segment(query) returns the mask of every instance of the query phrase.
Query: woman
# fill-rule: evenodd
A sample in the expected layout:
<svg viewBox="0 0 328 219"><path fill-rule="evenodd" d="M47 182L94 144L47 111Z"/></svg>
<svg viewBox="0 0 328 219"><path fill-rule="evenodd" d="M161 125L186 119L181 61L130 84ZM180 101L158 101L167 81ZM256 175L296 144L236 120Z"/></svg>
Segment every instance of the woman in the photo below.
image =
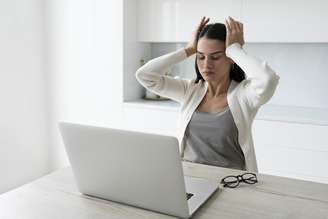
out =
<svg viewBox="0 0 328 219"><path fill-rule="evenodd" d="M199 163L256 172L258 171L252 136L251 126L255 116L261 106L270 100L279 82L279 77L266 63L247 54L242 48L244 44L243 31L243 24L229 17L225 24L217 23L208 25L209 19L204 16L186 47L175 52L153 59L136 71L137 80L146 88L160 95L173 99L181 104L178 136L181 156L186 160ZM196 58L195 65L197 78L193 80L179 79L164 76L165 69L182 61L196 52Z"/></svg>

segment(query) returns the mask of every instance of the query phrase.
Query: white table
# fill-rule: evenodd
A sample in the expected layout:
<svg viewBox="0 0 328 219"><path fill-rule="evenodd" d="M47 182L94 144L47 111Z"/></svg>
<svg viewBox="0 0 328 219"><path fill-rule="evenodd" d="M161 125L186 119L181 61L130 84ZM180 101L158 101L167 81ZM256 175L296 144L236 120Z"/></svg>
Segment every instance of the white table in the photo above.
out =
<svg viewBox="0 0 328 219"><path fill-rule="evenodd" d="M220 187L220 190L211 197L197 212L193 218L222 218L226 219L247 218L289 218L328 218L328 185L324 184L266 175L258 174L258 183L254 185L240 184L240 186L233 189ZM76 218L80 219L93 218L97 219L108 218L174 218L174 217L109 201L82 195L78 191L72 173L71 168L68 167L57 171L16 189L0 195L0 219L71 219ZM242 173L242 171L183 162L185 176L186 175L205 178L219 182L220 179L227 175L234 175Z"/></svg>

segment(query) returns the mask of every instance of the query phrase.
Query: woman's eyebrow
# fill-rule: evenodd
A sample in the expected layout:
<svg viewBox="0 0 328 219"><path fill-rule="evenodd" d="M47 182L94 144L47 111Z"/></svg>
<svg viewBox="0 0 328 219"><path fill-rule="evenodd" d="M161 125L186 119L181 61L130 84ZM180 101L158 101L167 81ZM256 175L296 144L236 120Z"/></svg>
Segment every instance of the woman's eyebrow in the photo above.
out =
<svg viewBox="0 0 328 219"><path fill-rule="evenodd" d="M224 53L224 51L217 51L209 54L211 55L219 53ZM199 51L197 51L197 53L201 54L205 54Z"/></svg>

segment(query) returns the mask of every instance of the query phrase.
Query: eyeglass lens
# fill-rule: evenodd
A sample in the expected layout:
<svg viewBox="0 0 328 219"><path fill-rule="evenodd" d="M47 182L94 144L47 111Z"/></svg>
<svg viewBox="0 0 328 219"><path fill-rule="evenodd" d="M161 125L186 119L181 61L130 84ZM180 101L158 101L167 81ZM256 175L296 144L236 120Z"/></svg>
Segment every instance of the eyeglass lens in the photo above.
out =
<svg viewBox="0 0 328 219"><path fill-rule="evenodd" d="M248 184L255 184L257 182L257 178L255 174L251 173L243 173L245 174L234 176L228 176L222 179L221 181L224 185L225 186L233 188L238 186L239 184L239 182L244 182Z"/></svg>

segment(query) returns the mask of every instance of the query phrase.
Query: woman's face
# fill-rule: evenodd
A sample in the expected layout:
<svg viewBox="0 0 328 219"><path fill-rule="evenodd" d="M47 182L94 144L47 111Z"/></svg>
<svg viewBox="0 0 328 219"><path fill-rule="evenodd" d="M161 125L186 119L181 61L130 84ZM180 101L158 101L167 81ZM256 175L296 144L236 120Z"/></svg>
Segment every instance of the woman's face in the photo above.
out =
<svg viewBox="0 0 328 219"><path fill-rule="evenodd" d="M231 66L233 63L233 61L225 55L225 42L218 40L210 39L203 37L199 39L197 46L197 51L196 55L198 68L201 74L205 81L219 81L229 76Z"/></svg>

